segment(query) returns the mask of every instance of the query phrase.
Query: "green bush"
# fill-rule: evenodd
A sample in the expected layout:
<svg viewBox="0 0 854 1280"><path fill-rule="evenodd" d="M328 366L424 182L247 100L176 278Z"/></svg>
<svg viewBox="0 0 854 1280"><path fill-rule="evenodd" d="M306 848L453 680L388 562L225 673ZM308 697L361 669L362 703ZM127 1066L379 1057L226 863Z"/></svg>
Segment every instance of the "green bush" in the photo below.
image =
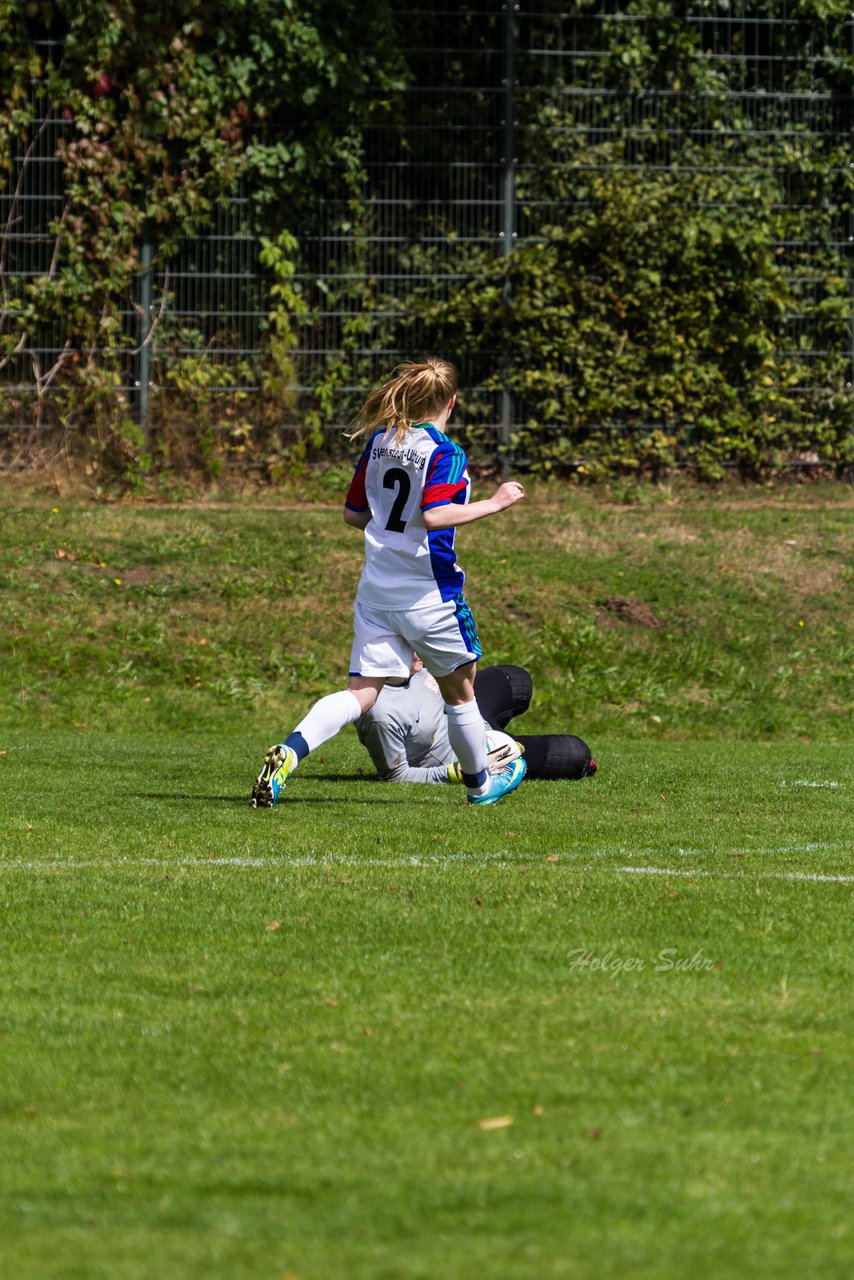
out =
<svg viewBox="0 0 854 1280"><path fill-rule="evenodd" d="M808 308L812 340L837 353L806 360L783 352L788 324L805 310L776 248L781 230L771 196L757 206L752 175L706 175L702 169L641 173L615 165L609 168L573 171L574 216L563 225L548 225L507 258L491 263L445 304L423 299L417 309L440 349L485 354L481 371L489 387L509 386L521 407L523 424L511 441L516 464L542 471L561 470L583 458L589 469L662 471L681 459L706 476L718 476L725 462L753 472L773 467L800 450L813 449L829 464L851 462L850 393L846 394L846 341L850 301L847 279L829 251L811 267L823 272L819 301ZM496 349L509 353L504 367L490 372L489 357ZM807 376L815 387L806 396L802 386Z"/></svg>
<svg viewBox="0 0 854 1280"><path fill-rule="evenodd" d="M629 0L611 12L598 0L523 15L538 38L519 41L517 239L513 252L497 257L494 220L499 198L492 147L499 135L500 15L465 7L451 32L445 12L375 0L365 4L226 0L209 13L188 1L149 3L0 0L0 168L11 173L8 233L50 103L62 170L62 209L46 230L40 267L16 259L4 234L0 366L11 385L0 407L7 422L26 405L37 429L52 422L137 484L145 464L129 422L133 408L124 392L145 327L137 297L141 241L152 245L157 272L241 190L240 236L255 237L262 272L250 307L266 311L261 356L248 354L202 301L193 316L170 317L170 285L164 282L165 315L152 342L152 417L160 438L152 456L215 476L228 465L274 479L342 451L340 430L362 393L400 355L432 350L464 362L468 435L486 457L495 447L496 405L510 393L514 427L502 447L517 467L539 472L663 473L678 463L714 479L729 467L751 476L806 461L840 469L853 463L850 234L854 228L854 171L849 150L854 73L843 9L829 0L792 0L781 23L776 0L759 0L742 26L722 6L701 5L702 19L681 0ZM395 157L395 235L378 235L367 176ZM560 52L571 22L573 58L540 56ZM801 34L808 56L791 56ZM230 268L216 256L210 275ZM370 133L380 116L391 128Z"/></svg>

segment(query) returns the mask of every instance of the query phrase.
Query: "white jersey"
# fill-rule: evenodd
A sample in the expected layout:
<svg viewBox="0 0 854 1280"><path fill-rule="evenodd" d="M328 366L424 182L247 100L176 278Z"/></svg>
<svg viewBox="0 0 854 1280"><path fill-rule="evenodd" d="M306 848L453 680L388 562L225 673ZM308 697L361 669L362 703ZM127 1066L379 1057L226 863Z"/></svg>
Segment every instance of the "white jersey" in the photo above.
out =
<svg viewBox="0 0 854 1280"><path fill-rule="evenodd" d="M456 599L462 590L465 575L454 557L454 528L428 531L424 524L422 511L441 505L469 502L470 488L466 454L452 439L428 423L411 428L399 445L393 429L376 432L367 443L355 471L344 505L352 511L372 513L365 531L366 560L357 595L362 604L393 610L420 608Z"/></svg>
<svg viewBox="0 0 854 1280"><path fill-rule="evenodd" d="M355 722L359 740L367 749L379 774L384 780L429 783L445 783L449 781L448 764L456 760L447 736L447 718L444 712L444 701L433 678L424 670L409 677L405 686L385 685L372 708Z"/></svg>

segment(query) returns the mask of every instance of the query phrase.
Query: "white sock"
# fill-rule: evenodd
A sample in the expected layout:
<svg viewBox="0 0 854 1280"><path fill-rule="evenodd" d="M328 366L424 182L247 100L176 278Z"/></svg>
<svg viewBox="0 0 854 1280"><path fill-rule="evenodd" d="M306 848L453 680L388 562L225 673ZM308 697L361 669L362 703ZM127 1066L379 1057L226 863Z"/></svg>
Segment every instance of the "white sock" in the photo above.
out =
<svg viewBox="0 0 854 1280"><path fill-rule="evenodd" d="M362 713L361 705L353 693L347 689L320 698L311 708L305 717L296 727L294 734L299 733L307 744L309 751L313 751L335 735L346 725L356 720Z"/></svg>
<svg viewBox="0 0 854 1280"><path fill-rule="evenodd" d="M473 794L482 794L488 787L488 776L486 772L487 753L484 723L476 699L460 705L445 705L445 713L447 717L449 742L460 764L468 790ZM483 779L470 785L469 778Z"/></svg>

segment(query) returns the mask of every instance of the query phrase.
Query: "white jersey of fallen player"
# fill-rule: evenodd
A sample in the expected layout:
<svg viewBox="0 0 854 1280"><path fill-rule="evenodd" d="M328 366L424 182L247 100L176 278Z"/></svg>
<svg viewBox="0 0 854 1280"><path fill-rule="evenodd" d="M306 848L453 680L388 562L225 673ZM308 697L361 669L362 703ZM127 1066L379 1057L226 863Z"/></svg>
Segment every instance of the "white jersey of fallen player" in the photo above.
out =
<svg viewBox="0 0 854 1280"><path fill-rule="evenodd" d="M367 749L381 778L386 781L424 783L445 783L449 782L448 765L456 760L448 739L444 702L437 683L427 671L423 670L410 677L405 686L387 685L381 690L373 707L356 721L356 730L360 741ZM520 745L509 735L484 722L487 741L487 768L492 772L523 754Z"/></svg>
<svg viewBox="0 0 854 1280"><path fill-rule="evenodd" d="M450 503L467 503L471 493L466 454L458 444L429 423L412 427L398 444L393 429L375 432L364 448L347 494L346 507L359 513L369 509L372 516L365 530L365 562L358 590L360 602L380 608L401 610L424 607L456 599L462 589L465 576L454 555L454 529L426 530L422 511Z"/></svg>

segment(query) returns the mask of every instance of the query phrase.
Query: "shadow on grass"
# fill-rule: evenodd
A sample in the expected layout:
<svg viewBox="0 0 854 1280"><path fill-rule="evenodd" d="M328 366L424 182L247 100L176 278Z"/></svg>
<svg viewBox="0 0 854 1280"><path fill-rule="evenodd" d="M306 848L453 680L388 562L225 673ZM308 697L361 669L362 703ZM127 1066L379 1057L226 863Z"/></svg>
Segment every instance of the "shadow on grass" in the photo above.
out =
<svg viewBox="0 0 854 1280"><path fill-rule="evenodd" d="M396 793L398 788L377 790L370 797L338 796L307 796L289 791L286 800L281 803L290 806L297 805L346 804L422 804L430 802L427 796L422 800L415 800L409 795ZM202 803L216 803L250 809L249 795L244 793L238 796L176 792L135 792L127 793L127 798L131 799ZM339 775L328 780L337 781L347 781Z"/></svg>
<svg viewBox="0 0 854 1280"><path fill-rule="evenodd" d="M338 773L324 773L306 772L303 776L304 780L326 781L333 782L355 782L366 783L374 785L383 782L377 774L365 773L352 773L348 774Z"/></svg>
<svg viewBox="0 0 854 1280"><path fill-rule="evenodd" d="M234 795L197 794L175 791L173 792L136 792L126 793L126 799L173 801L200 803L220 803L234 805L249 806L249 794Z"/></svg>

